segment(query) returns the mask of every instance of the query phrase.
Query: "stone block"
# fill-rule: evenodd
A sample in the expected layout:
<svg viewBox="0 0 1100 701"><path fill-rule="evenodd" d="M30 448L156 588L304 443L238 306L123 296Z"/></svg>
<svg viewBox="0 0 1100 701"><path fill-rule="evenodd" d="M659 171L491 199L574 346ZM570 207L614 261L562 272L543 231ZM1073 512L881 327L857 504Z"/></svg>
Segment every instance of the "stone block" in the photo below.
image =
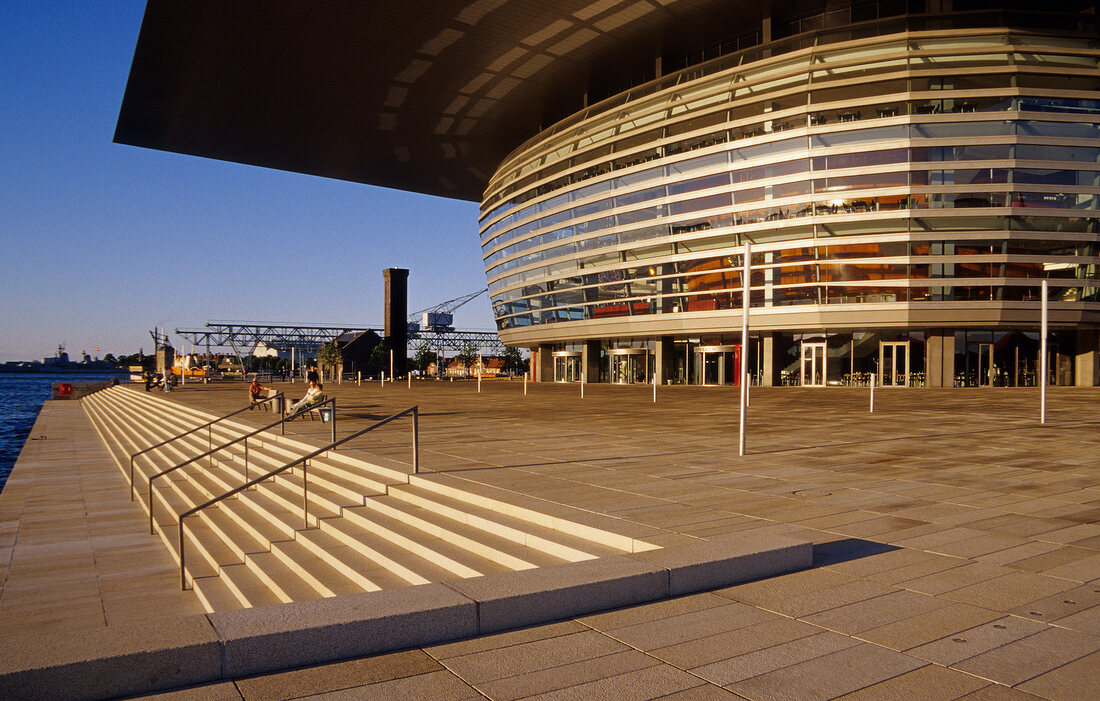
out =
<svg viewBox="0 0 1100 701"><path fill-rule="evenodd" d="M668 597L668 575L664 568L647 564L626 556L615 556L586 561L484 576L448 582L447 586L478 603L478 633L482 634L556 620Z"/></svg>
<svg viewBox="0 0 1100 701"><path fill-rule="evenodd" d="M426 584L398 589L209 614L224 650L224 677L229 678L361 656L472 636L477 633L477 610L474 602L442 584Z"/></svg>
<svg viewBox="0 0 1100 701"><path fill-rule="evenodd" d="M699 543L631 554L632 559L669 570L669 595L674 596L728 586L743 582L810 567L813 559L813 543L784 536L734 533L715 537Z"/></svg>
<svg viewBox="0 0 1100 701"><path fill-rule="evenodd" d="M138 625L59 633L30 635L5 639L5 653L0 659L0 699L65 699L70 700L111 698L191 685L218 679L221 675L221 650L216 633L204 615L148 622Z"/></svg>

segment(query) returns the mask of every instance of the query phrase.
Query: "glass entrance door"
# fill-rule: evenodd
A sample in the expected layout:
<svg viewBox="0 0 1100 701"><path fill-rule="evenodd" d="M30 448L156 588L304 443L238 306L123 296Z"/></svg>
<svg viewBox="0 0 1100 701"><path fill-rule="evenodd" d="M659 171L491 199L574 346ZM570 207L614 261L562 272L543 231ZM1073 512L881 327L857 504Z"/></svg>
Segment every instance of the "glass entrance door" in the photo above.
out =
<svg viewBox="0 0 1100 701"><path fill-rule="evenodd" d="M646 382L646 354L642 352L623 354L612 351L609 355L611 378L611 382L617 384L623 384L642 383Z"/></svg>
<svg viewBox="0 0 1100 701"><path fill-rule="evenodd" d="M826 342L803 342L801 346L801 377L803 386L812 387L824 387L826 383Z"/></svg>
<svg viewBox="0 0 1100 701"><path fill-rule="evenodd" d="M559 356L554 357L554 382L580 382L580 375L581 359L579 355Z"/></svg>
<svg viewBox="0 0 1100 701"><path fill-rule="evenodd" d="M900 342L881 342L879 363L880 373L879 385L885 387L901 387L908 386L910 373L910 343L905 340Z"/></svg>
<svg viewBox="0 0 1100 701"><path fill-rule="evenodd" d="M966 343L965 365L962 376L962 386L973 387L993 387L996 371L994 361L994 343Z"/></svg>
<svg viewBox="0 0 1100 701"><path fill-rule="evenodd" d="M993 352L994 348L993 344L983 344L978 344L977 381L979 387L990 387L994 386L995 368L993 357Z"/></svg>
<svg viewBox="0 0 1100 701"><path fill-rule="evenodd" d="M740 345L724 345L722 346L698 346L695 351L695 375L697 384L706 385L740 385L739 373L740 369Z"/></svg>

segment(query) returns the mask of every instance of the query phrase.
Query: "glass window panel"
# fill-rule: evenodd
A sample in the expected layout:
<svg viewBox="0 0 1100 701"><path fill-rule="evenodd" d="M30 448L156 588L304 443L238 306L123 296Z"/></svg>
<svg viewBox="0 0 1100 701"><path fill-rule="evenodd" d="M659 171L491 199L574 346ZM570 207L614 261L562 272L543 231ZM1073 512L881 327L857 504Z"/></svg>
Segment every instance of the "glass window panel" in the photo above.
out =
<svg viewBox="0 0 1100 701"><path fill-rule="evenodd" d="M626 193L616 196L614 199L615 206L625 206L666 196L665 186L660 186L654 187L630 193Z"/></svg>
<svg viewBox="0 0 1100 701"><path fill-rule="evenodd" d="M1017 86L1021 88L1038 88L1061 91L1073 90L1078 91L1095 91L1100 90L1100 78L1093 76L1065 75L1054 75L1047 73L1021 73L1016 76Z"/></svg>
<svg viewBox="0 0 1100 701"><path fill-rule="evenodd" d="M904 78L895 80L881 81L833 88L812 90L811 95L811 103L818 104L835 101L850 100L864 100L872 96L907 91L907 82Z"/></svg>
<svg viewBox="0 0 1100 701"><path fill-rule="evenodd" d="M728 160L727 154L723 152L699 157L668 165L666 169L668 177L675 177L695 170L727 164Z"/></svg>
<svg viewBox="0 0 1100 701"><path fill-rule="evenodd" d="M1062 122L1032 121L1020 121L1016 123L1020 134L1025 135L1044 136L1066 138L1078 138L1093 139L1100 138L1100 124L1092 123Z"/></svg>
<svg viewBox="0 0 1100 701"><path fill-rule="evenodd" d="M904 124L895 126L879 127L859 130L811 135L811 146L816 147L824 147L839 146L863 142L887 140L903 140L908 138L908 127Z"/></svg>
<svg viewBox="0 0 1100 701"><path fill-rule="evenodd" d="M980 122L946 123L916 124L912 125L912 137L935 138L1010 135L1014 134L1014 123L1010 121L983 121Z"/></svg>
<svg viewBox="0 0 1100 701"><path fill-rule="evenodd" d="M800 149L806 148L806 138L793 138L752 146L735 149L730 152L731 159L735 161L740 160L748 160L760 157L770 157L775 158L781 154Z"/></svg>
<svg viewBox="0 0 1100 701"><path fill-rule="evenodd" d="M730 176L728 172L725 172L677 183L670 183L667 187L669 195L675 195L717 187L726 186L730 184Z"/></svg>
<svg viewBox="0 0 1100 701"><path fill-rule="evenodd" d="M676 202L670 203L668 209L670 215L676 215L689 212L726 206L730 206L731 200L729 193L719 193L713 195Z"/></svg>
<svg viewBox="0 0 1100 701"><path fill-rule="evenodd" d="M1021 144L1017 148L1016 158L1023 160L1070 161L1089 162L1093 163L1100 162L1100 148L1081 146L1061 146Z"/></svg>

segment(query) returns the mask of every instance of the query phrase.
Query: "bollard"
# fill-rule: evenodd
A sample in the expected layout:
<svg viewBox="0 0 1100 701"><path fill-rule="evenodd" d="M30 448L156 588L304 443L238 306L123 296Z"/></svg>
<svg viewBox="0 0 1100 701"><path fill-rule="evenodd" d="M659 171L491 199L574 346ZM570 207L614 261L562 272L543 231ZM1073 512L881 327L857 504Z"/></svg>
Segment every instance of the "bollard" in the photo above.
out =
<svg viewBox="0 0 1100 701"><path fill-rule="evenodd" d="M874 392L876 381L876 374L871 372L870 381L870 413L874 413Z"/></svg>
<svg viewBox="0 0 1100 701"><path fill-rule="evenodd" d="M527 388L528 374L529 373L525 372L524 377L524 396L527 396Z"/></svg>
<svg viewBox="0 0 1100 701"><path fill-rule="evenodd" d="M360 370L358 371L357 372L357 383L360 387L362 383L362 371Z"/></svg>
<svg viewBox="0 0 1100 701"><path fill-rule="evenodd" d="M584 397L585 374L585 373L582 372L581 376L580 389L580 398L583 399Z"/></svg>
<svg viewBox="0 0 1100 701"><path fill-rule="evenodd" d="M657 375L655 372L653 375L653 402L656 403L657 399Z"/></svg>
<svg viewBox="0 0 1100 701"><path fill-rule="evenodd" d="M477 392L480 393L481 391L481 373L479 369L477 380Z"/></svg>
<svg viewBox="0 0 1100 701"><path fill-rule="evenodd" d="M1044 279L1041 284L1041 332L1040 355L1040 423L1045 425L1047 416L1048 361L1047 339L1048 333L1048 282Z"/></svg>
<svg viewBox="0 0 1100 701"><path fill-rule="evenodd" d="M407 374L408 385L408 389L411 389L412 372L411 374L411 372Z"/></svg>
<svg viewBox="0 0 1100 701"><path fill-rule="evenodd" d="M385 377L385 372L381 370L380 375L380 386L384 387Z"/></svg>

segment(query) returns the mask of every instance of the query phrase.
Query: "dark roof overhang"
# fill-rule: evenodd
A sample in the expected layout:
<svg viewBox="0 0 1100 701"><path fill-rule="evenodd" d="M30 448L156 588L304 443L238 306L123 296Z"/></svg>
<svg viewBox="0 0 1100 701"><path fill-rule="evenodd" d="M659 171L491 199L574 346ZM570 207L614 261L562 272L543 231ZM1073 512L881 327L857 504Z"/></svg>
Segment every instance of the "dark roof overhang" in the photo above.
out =
<svg viewBox="0 0 1100 701"><path fill-rule="evenodd" d="M659 56L679 56L758 27L768 2L741 0L482 0L453 1L367 0L148 0L115 135L116 142L477 202L493 171L510 151L545 127L583 107L587 90L652 69ZM788 8L822 4L791 0Z"/></svg>

